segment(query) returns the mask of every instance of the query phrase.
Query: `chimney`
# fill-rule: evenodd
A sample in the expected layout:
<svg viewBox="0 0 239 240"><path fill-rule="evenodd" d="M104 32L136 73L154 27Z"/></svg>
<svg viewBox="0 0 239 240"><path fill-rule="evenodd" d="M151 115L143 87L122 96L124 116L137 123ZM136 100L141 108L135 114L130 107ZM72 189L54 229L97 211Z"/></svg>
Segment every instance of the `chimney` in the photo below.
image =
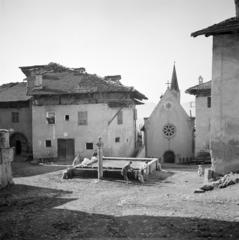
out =
<svg viewBox="0 0 239 240"><path fill-rule="evenodd" d="M111 76L106 76L103 78L107 81L119 82L121 79L121 75L113 75Z"/></svg>
<svg viewBox="0 0 239 240"><path fill-rule="evenodd" d="M203 79L202 76L199 76L198 81L199 79L199 84L202 84L203 83Z"/></svg>
<svg viewBox="0 0 239 240"><path fill-rule="evenodd" d="M239 18L239 0L234 0L235 4L236 12L236 17Z"/></svg>

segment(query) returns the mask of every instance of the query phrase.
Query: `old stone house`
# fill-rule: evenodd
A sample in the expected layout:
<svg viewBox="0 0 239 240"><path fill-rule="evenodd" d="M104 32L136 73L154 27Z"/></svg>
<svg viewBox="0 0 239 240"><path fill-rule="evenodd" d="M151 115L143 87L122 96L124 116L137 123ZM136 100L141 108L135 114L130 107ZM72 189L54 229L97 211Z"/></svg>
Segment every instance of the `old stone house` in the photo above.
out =
<svg viewBox="0 0 239 240"><path fill-rule="evenodd" d="M15 147L15 151L16 155L23 156L27 156L31 152L32 144L32 127L31 104L31 97L26 95L27 87L26 82L22 82L18 83L10 83L0 86L0 129L14 129L14 133L11 133L10 140L10 145Z"/></svg>
<svg viewBox="0 0 239 240"><path fill-rule="evenodd" d="M212 100L211 119L212 124L210 129L211 147L212 163L216 172L223 174L230 171L235 171L239 170L239 113L238 109L239 95L239 80L238 82L239 74L239 1L235 0L236 10L236 17L231 18L191 34L194 38L200 35L213 36L213 49L212 72L212 81L211 96Z"/></svg>
<svg viewBox="0 0 239 240"><path fill-rule="evenodd" d="M174 65L172 77L171 84L168 88L151 114L149 118L145 119L144 127L141 129L144 131L144 135L145 153L146 157L154 157L161 158L162 162L177 163L182 163L191 161L193 157L194 153L194 139L193 135L194 123L194 119L188 116L186 112L180 103L180 93L175 66Z"/></svg>
<svg viewBox="0 0 239 240"><path fill-rule="evenodd" d="M28 145L32 150L34 158L54 158L72 160L77 153L90 157L95 149L99 137L102 137L104 144L104 154L107 156L130 156L135 152L136 136L136 120L137 116L136 107L137 104L142 104L141 100L147 99L145 96L132 87L126 87L120 82L121 76L109 76L102 78L94 74L87 74L84 68L66 68L58 64L52 63L46 65L19 67L26 76L25 82L16 84L25 88L25 97L28 104L26 115L24 115L23 109L17 108L19 119L19 131L22 135L29 136ZM17 129L14 124L10 124L4 128L12 128L16 131ZM27 125L29 132L24 132L23 125ZM29 119L29 125L20 116ZM11 112L10 108L6 108L6 111Z"/></svg>
<svg viewBox="0 0 239 240"><path fill-rule="evenodd" d="M190 88L185 91L190 94L195 95L195 113L196 117L195 122L195 156L198 157L202 156L206 157L207 155L210 156L210 140L211 118L211 81L203 82L202 78L200 76L199 79L199 84Z"/></svg>

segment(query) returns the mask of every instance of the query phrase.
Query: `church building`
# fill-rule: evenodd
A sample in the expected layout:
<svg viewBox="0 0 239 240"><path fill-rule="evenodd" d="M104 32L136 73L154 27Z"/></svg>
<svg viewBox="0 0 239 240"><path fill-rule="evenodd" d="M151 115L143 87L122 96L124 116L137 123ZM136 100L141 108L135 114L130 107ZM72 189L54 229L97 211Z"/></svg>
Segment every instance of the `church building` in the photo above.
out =
<svg viewBox="0 0 239 240"><path fill-rule="evenodd" d="M145 123L143 128L144 134L145 149L145 153L146 157L155 157L160 158L162 162L175 163L183 163L191 161L194 155L194 119L188 116L186 112L180 103L180 92L177 77L176 70L174 64L171 82L166 91L155 108L151 114L149 118L145 119Z"/></svg>

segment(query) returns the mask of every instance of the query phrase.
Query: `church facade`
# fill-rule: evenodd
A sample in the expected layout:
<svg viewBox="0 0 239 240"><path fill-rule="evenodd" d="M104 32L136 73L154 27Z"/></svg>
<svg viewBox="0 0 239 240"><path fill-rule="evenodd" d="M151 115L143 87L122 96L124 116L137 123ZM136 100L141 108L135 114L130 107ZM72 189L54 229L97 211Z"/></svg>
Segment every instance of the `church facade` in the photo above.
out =
<svg viewBox="0 0 239 240"><path fill-rule="evenodd" d="M186 112L183 108L180 103L180 93L175 66L174 65L172 77L171 84L168 88L151 114L149 118L145 119L145 121L143 129L144 133L145 153L146 157L155 157L160 158L162 162L175 163L183 163L191 161L194 155L194 119L188 116Z"/></svg>

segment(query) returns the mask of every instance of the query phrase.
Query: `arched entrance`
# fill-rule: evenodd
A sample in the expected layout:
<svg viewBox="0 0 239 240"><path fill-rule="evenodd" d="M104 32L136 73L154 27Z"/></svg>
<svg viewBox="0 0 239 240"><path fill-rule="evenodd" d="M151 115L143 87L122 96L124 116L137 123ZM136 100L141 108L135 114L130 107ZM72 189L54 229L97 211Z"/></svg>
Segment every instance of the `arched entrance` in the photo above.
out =
<svg viewBox="0 0 239 240"><path fill-rule="evenodd" d="M19 132L17 132L13 133L10 137L10 145L11 147L15 147L15 155L17 156L21 156L28 152L28 141L24 134L23 134Z"/></svg>
<svg viewBox="0 0 239 240"><path fill-rule="evenodd" d="M173 151L166 151L163 156L164 162L167 163L175 163L175 155Z"/></svg>

